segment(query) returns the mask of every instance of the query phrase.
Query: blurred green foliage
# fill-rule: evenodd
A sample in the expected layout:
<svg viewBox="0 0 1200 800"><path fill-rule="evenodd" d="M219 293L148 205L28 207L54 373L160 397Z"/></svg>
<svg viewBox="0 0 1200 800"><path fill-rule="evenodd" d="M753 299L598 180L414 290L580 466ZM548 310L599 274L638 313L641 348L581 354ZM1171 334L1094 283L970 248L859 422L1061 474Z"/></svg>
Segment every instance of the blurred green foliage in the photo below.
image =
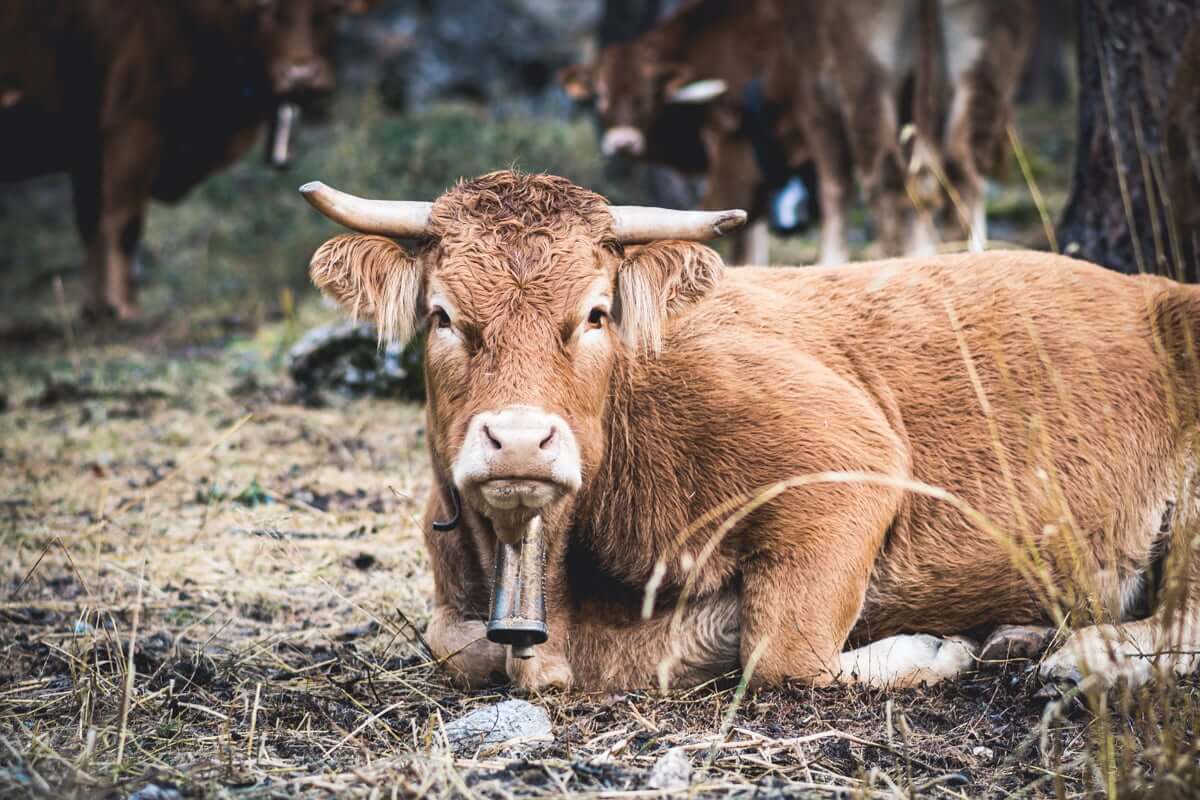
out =
<svg viewBox="0 0 1200 800"><path fill-rule="evenodd" d="M607 175L590 119L570 121L532 118L496 118L470 105L445 105L419 115L396 116L384 112L374 95L342 97L327 123L302 125L294 149L298 156L289 170L277 173L263 165L257 149L230 169L209 178L176 206L152 205L141 252L141 302L147 316L200 308L244 315L288 305L280 293L287 288L302 298L313 294L306 275L307 260L322 240L342 230L307 206L295 189L304 182L318 179L356 194L398 199L434 199L457 180L512 166L528 172L554 172L608 195L614 202L631 202L631 186ZM74 314L84 255L73 227L66 179L47 179L6 189L0 213L0 236L11 249L0 261L10 291L4 299L10 316L55 317L53 279L61 276Z"/></svg>

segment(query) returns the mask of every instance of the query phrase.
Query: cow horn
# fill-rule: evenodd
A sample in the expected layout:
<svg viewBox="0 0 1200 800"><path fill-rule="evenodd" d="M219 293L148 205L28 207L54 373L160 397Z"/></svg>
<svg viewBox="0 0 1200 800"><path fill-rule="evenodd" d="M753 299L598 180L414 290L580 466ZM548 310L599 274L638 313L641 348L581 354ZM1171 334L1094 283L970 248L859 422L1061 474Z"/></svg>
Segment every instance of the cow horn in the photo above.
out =
<svg viewBox="0 0 1200 800"><path fill-rule="evenodd" d="M742 210L706 211L686 211L640 206L609 206L612 217L614 234L618 241L629 244L671 239L704 241L722 236L745 224L748 215Z"/></svg>
<svg viewBox="0 0 1200 800"><path fill-rule="evenodd" d="M344 226L360 232L400 238L422 238L425 234L432 206L430 202L372 200L344 193L318 181L313 181L300 186L300 191L311 205L327 217Z"/></svg>

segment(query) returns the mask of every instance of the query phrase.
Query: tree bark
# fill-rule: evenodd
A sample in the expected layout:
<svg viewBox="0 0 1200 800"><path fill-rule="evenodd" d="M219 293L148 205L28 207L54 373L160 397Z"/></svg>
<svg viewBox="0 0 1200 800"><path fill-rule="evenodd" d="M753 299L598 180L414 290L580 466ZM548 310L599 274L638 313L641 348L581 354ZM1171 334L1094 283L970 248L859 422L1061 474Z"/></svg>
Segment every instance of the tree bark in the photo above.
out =
<svg viewBox="0 0 1200 800"><path fill-rule="evenodd" d="M1200 15L1200 0L1082 0L1079 9L1079 127L1072 191L1058 230L1058 241L1064 252L1126 273L1147 272L1179 276L1184 255L1173 246L1163 204L1167 194L1165 134L1168 99L1185 38ZM1184 277L1195 272L1183 269Z"/></svg>

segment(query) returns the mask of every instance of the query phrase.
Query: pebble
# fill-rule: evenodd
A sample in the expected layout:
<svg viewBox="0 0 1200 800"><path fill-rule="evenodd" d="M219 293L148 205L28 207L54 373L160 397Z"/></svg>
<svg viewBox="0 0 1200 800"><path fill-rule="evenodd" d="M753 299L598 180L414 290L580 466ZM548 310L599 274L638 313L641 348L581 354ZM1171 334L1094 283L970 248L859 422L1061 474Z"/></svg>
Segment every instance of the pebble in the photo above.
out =
<svg viewBox="0 0 1200 800"><path fill-rule="evenodd" d="M445 733L450 744L456 747L474 747L497 744L512 740L551 736L551 726L546 710L523 700L511 699L499 703L475 709L461 717L445 724Z"/></svg>
<svg viewBox="0 0 1200 800"><path fill-rule="evenodd" d="M144 786L128 796L127 800L181 800L182 795L178 790L172 787L162 787L152 783Z"/></svg>
<svg viewBox="0 0 1200 800"><path fill-rule="evenodd" d="M685 750L677 747L667 751L663 756L659 757L651 769L648 781L649 788L670 791L681 790L689 787L691 776L691 763Z"/></svg>

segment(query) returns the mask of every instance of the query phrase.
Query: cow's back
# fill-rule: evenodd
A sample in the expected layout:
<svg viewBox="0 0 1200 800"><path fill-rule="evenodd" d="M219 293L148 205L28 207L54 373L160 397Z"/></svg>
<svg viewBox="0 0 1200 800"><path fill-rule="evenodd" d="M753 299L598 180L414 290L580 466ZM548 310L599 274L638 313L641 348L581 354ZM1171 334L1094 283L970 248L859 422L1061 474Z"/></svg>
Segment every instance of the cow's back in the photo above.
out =
<svg viewBox="0 0 1200 800"><path fill-rule="evenodd" d="M1155 278L1132 278L1047 253L993 253L910 261L901 260L825 269L746 269L730 272L711 301L680 321L688 346L722 350L749 327L787 339L798 359L812 359L834 371L871 398L908 448L910 479L948 492L988 518L998 532L1036 543L1050 569L1063 578L1077 570L1109 569L1124 576L1149 559L1147 529L1165 524L1184 452L1180 427L1195 419L1194 364L1184 357L1200 306L1195 290ZM957 630L964 619L979 620L992 611L1008 620L1042 617L1040 600L1011 575L1021 564L1011 545L985 533L942 500L913 491L890 533L861 625L875 637L901 627L904 620L923 619L930 629ZM1071 527L1088 535L1111 530L1112 553L1077 556L1067 553ZM995 591L962 585L967 569ZM870 614L874 603L886 595L887 618ZM1159 354L1164 347L1178 355L1168 369ZM888 594L902 585L904 597Z"/></svg>

